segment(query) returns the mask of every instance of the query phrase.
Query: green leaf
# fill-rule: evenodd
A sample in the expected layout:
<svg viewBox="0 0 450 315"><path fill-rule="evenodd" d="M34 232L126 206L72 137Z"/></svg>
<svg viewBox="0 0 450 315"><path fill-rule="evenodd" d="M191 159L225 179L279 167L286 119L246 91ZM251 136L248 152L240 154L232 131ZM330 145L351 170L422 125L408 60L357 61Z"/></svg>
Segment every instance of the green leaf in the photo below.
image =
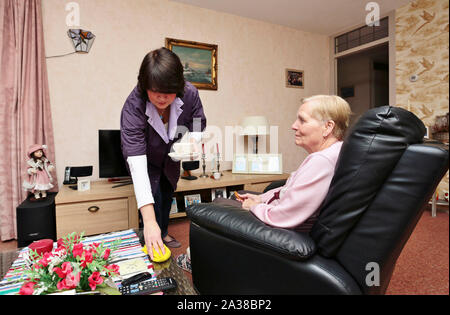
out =
<svg viewBox="0 0 450 315"><path fill-rule="evenodd" d="M96 290L100 292L101 294L110 295L121 295L120 291L116 288L114 288L105 284L101 284L96 287Z"/></svg>

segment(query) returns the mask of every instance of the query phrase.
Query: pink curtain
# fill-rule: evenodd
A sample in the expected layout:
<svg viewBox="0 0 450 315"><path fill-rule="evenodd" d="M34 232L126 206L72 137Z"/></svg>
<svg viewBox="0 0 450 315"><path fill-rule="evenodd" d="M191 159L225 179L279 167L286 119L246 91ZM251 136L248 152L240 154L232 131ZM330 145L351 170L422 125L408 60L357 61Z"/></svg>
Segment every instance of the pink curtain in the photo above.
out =
<svg viewBox="0 0 450 315"><path fill-rule="evenodd" d="M54 141L51 114L43 34L41 0L0 0L0 7L0 141L0 240L4 241L16 238L16 207L26 198L27 194L22 188L22 184L27 176L27 148L33 144L44 144L48 146L47 157L54 165ZM53 185L58 188L55 172Z"/></svg>

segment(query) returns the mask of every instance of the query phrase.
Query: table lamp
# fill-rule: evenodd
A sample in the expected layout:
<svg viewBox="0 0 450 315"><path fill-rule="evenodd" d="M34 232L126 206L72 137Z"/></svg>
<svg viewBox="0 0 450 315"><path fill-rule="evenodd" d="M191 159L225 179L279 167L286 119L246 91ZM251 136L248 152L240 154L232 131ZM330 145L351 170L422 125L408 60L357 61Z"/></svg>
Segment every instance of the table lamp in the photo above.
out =
<svg viewBox="0 0 450 315"><path fill-rule="evenodd" d="M263 135L269 135L268 129L269 130L267 118L264 116L246 116L241 123L243 130L240 135L244 135L250 136L254 139L253 152L254 154L258 154L258 136Z"/></svg>

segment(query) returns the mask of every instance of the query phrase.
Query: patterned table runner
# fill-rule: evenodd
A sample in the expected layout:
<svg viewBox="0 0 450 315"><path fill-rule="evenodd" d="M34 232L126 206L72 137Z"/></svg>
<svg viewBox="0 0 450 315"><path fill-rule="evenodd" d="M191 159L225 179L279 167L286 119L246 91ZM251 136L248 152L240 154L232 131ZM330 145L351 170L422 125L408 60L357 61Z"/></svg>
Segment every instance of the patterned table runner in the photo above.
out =
<svg viewBox="0 0 450 315"><path fill-rule="evenodd" d="M112 263L119 263L120 261L129 260L142 257L147 265L148 270L154 278L155 276L152 263L147 255L143 253L141 244L140 243L137 234L132 230L109 233L85 238L82 242L84 246L88 246L96 242L96 243L103 242L106 248L113 242L120 239L121 242L117 249L111 251ZM27 247L19 251L19 255L12 265L2 281L0 283L0 295L9 295L18 293L24 281L18 281L20 278L22 273L13 272L16 269L23 270L25 266L25 262L23 258L25 253L28 253L29 249ZM116 284L120 283L121 279L117 279ZM54 242L54 247L57 245Z"/></svg>

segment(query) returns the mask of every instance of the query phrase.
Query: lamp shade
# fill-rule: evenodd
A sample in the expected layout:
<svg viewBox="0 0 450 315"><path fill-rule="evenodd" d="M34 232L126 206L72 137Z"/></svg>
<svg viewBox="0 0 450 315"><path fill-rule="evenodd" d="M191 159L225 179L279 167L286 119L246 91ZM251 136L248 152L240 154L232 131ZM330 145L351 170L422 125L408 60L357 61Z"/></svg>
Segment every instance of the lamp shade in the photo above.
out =
<svg viewBox="0 0 450 315"><path fill-rule="evenodd" d="M269 127L268 122L265 116L246 116L241 123L241 125L243 128L241 135L268 135L269 133Z"/></svg>
<svg viewBox="0 0 450 315"><path fill-rule="evenodd" d="M95 36L92 32L83 30L81 29L69 29L67 33L69 37L72 41L76 52L87 53L88 53L94 41L95 37Z"/></svg>

